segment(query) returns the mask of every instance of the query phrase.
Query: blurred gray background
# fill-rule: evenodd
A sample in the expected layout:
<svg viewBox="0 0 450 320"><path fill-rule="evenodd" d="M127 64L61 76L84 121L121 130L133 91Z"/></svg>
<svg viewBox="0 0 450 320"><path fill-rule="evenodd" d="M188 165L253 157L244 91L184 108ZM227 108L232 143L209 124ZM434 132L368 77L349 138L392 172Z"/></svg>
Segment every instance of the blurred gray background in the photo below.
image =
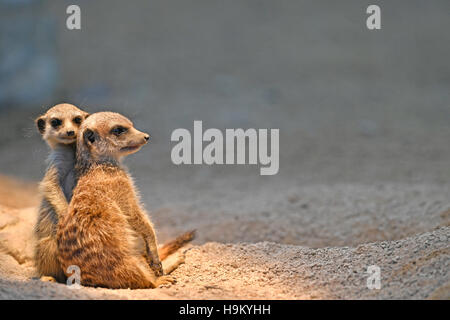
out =
<svg viewBox="0 0 450 320"><path fill-rule="evenodd" d="M280 1L258 0L228 1L205 0L191 1L87 1L0 0L0 173L36 180L42 177L48 150L36 131L32 119L56 103L69 102L89 111L114 110L129 116L138 128L153 135L151 143L126 161L143 193L144 201L154 208L171 203L203 199L202 211L222 199L230 206L237 199L251 198L260 192L265 199L303 186L344 184L378 186L389 184L443 186L450 182L450 61L450 1ZM203 120L203 128L280 128L280 170L278 175L261 177L257 166L174 166L170 159L170 133L177 128L192 129L194 120ZM382 30L370 31L366 28L366 9L369 4L379 4L382 11ZM66 6L77 3L81 7L82 27L80 31L66 30Z"/></svg>
<svg viewBox="0 0 450 320"><path fill-rule="evenodd" d="M23 248L33 245L27 239L37 207L38 200L35 184L10 183L6 175L36 182L43 177L48 148L35 129L34 119L56 103L69 102L91 112L106 110L118 111L133 120L138 129L151 133L151 142L125 161L152 219L160 244L188 229L197 229L196 245L187 255L186 264L177 271L178 285L156 290L121 291L115 298L281 298L370 298L449 298L450 181L450 0L307 0L83 0L0 0L0 252L0 298L108 298L112 291L65 290L28 280L33 271ZM259 165L174 165L171 161L171 133L178 128L193 130L193 120L203 120L203 128L278 128L280 132L280 170L276 176L260 176ZM371 4L380 5L382 30L371 31L366 28L366 8ZM80 5L82 30L66 30L66 7L72 4ZM382 290L367 290L367 268L371 264L382 269Z"/></svg>

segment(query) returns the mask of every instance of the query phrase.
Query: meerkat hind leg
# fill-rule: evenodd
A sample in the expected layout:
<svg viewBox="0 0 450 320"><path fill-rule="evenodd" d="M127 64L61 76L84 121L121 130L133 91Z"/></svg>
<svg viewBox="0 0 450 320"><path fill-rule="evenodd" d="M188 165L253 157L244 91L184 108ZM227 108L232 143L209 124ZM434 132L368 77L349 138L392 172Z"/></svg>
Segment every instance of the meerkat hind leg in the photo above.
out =
<svg viewBox="0 0 450 320"><path fill-rule="evenodd" d="M41 276L40 279L41 281L46 282L51 282L55 283L57 282L55 278L51 276Z"/></svg>

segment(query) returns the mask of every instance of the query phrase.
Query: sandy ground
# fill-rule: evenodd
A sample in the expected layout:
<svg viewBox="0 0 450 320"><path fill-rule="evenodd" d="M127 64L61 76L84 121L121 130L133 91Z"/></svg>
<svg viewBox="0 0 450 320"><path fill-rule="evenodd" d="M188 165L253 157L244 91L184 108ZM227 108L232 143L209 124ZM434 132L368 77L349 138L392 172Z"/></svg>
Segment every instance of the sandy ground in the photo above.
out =
<svg viewBox="0 0 450 320"><path fill-rule="evenodd" d="M306 188L276 201L261 194L258 202L272 202L278 211L264 205L253 207L255 212L264 207L261 218L249 212L241 222L237 216L224 214L214 224L200 213L183 215L181 210L165 208L152 212L157 224L162 226L159 233L162 240L181 232L186 226L182 219L193 220L188 226L196 226L198 230L197 244L186 250L186 263L173 272L179 282L167 287L145 290L112 290L96 288L69 289L63 284L45 283L36 279L31 258L33 239L31 233L36 214L36 207L13 208L5 205L0 205L0 298L5 299L252 299L358 299L405 298L409 299L438 298L450 298L450 246L450 209L444 209L449 190L402 186L378 188L339 186L339 193L323 187ZM376 265L381 268L381 290L367 289L367 266ZM360 206L379 212L375 218L369 214L359 215L355 213ZM334 210L324 210L325 203L334 203ZM218 241L233 243L208 242L215 234ZM16 190L16 197L20 196L21 190L10 187L10 191ZM286 215L283 220L275 218L282 212ZM169 223L178 219L178 223ZM259 241L265 238L271 241Z"/></svg>

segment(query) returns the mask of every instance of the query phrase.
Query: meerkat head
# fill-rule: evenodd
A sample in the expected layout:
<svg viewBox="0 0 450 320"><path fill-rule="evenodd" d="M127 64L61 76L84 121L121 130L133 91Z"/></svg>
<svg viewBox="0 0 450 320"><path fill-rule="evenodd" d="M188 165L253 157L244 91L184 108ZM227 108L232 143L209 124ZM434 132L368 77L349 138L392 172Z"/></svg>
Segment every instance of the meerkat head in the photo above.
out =
<svg viewBox="0 0 450 320"><path fill-rule="evenodd" d="M141 147L147 143L150 137L147 133L142 132L134 128L133 123L127 118L120 114L111 112L99 112L91 115L84 121L81 127L77 143L77 148L80 154L86 158L87 154L94 161L118 161L125 156L137 152Z"/></svg>
<svg viewBox="0 0 450 320"><path fill-rule="evenodd" d="M35 121L36 125L44 140L53 148L59 144L71 144L76 142L78 132L81 124L87 118L89 114L70 104L65 103L56 105L48 110L44 115L38 117Z"/></svg>

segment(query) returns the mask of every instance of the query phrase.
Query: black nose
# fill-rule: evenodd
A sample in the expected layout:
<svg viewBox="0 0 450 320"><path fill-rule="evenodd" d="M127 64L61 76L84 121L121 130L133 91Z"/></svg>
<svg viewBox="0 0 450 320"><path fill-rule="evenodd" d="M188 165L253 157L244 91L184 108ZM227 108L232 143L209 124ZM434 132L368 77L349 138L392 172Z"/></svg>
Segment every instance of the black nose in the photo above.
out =
<svg viewBox="0 0 450 320"><path fill-rule="evenodd" d="M144 139L147 141L148 141L150 137L151 136L147 135L143 137L145 138Z"/></svg>
<svg viewBox="0 0 450 320"><path fill-rule="evenodd" d="M74 136L75 132L73 131L67 131L67 136Z"/></svg>

